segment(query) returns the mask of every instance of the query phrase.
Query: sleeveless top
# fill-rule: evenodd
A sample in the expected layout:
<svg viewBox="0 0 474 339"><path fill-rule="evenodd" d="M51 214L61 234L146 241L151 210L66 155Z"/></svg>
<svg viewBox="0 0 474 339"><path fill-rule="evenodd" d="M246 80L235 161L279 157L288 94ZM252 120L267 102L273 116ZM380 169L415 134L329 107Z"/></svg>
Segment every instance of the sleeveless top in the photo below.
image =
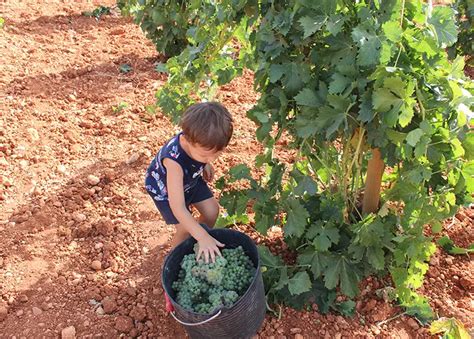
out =
<svg viewBox="0 0 474 339"><path fill-rule="evenodd" d="M206 164L193 159L184 151L179 142L179 137L184 132L180 132L169 140L159 151L152 161L147 170L145 180L145 187L148 192L153 194L156 201L164 201L168 200L166 169L163 164L163 160L167 158L171 159L179 164L183 171L183 183L184 193L188 192L194 188L202 177L203 170Z"/></svg>

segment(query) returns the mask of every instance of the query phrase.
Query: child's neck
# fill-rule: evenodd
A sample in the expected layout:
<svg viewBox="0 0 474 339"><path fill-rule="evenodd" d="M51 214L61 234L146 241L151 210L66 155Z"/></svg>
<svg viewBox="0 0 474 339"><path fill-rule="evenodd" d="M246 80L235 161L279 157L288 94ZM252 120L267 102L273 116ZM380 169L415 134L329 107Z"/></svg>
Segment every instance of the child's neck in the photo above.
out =
<svg viewBox="0 0 474 339"><path fill-rule="evenodd" d="M183 150L184 150L189 157L194 160L197 161L197 160L192 157L192 153L190 149L189 144L183 134L180 134L178 138L178 142Z"/></svg>

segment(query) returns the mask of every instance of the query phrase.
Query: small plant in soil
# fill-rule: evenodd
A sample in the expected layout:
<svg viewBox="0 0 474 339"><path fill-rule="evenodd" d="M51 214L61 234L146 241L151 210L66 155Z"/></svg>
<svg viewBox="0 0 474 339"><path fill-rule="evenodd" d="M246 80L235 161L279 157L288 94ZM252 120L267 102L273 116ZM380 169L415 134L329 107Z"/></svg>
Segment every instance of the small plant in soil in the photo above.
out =
<svg viewBox="0 0 474 339"><path fill-rule="evenodd" d="M84 16L93 17L97 20L98 20L104 15L110 15L111 13L111 7L100 5L93 10L91 11L86 11L82 13Z"/></svg>

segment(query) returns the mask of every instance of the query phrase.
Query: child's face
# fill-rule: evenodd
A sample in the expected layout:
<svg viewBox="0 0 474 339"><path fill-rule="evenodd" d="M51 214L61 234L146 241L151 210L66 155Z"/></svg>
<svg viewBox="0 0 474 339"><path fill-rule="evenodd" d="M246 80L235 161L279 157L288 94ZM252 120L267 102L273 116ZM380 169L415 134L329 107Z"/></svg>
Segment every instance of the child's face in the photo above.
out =
<svg viewBox="0 0 474 339"><path fill-rule="evenodd" d="M224 150L211 150L200 145L195 143L188 143L189 147L190 156L194 159L200 162L205 163L210 163L216 159L222 154Z"/></svg>

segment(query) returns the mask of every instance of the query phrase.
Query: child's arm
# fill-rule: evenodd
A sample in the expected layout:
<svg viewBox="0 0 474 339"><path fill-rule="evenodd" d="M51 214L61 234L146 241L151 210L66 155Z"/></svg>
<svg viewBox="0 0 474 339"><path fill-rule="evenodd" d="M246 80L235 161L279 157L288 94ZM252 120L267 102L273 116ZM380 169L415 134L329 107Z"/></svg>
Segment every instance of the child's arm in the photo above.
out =
<svg viewBox="0 0 474 339"><path fill-rule="evenodd" d="M168 197L171 210L182 227L194 238L198 241L199 247L197 258L198 260L203 255L206 262L209 262L209 257L214 263L216 254L221 255L218 247L223 247L224 245L209 235L207 231L202 228L189 212L185 204L183 182L183 171L180 165L174 161L168 158L164 158L163 163L167 171L167 183Z"/></svg>

